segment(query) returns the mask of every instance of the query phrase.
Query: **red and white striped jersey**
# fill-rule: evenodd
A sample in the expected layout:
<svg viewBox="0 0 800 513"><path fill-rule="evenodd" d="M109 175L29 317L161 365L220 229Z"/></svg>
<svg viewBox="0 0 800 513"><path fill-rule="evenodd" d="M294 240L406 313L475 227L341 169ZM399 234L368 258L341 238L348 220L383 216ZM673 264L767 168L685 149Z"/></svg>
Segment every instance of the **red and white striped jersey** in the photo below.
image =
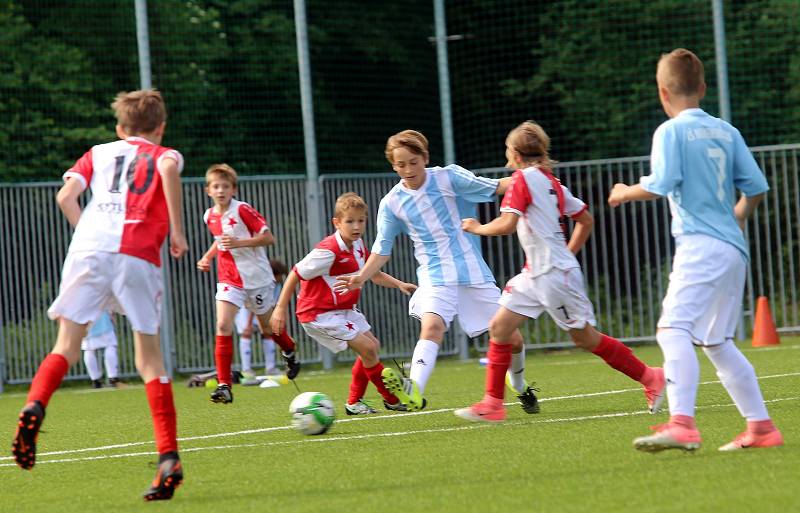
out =
<svg viewBox="0 0 800 513"><path fill-rule="evenodd" d="M141 258L160 267L160 249L169 230L169 216L161 179L161 166L163 159L170 158L176 161L180 172L183 168L183 157L178 151L158 145L138 136L91 147L63 176L64 180L76 179L82 182L84 190L89 187L93 196L82 213L76 228L69 248L69 252L99 251L125 254Z"/></svg>
<svg viewBox="0 0 800 513"><path fill-rule="evenodd" d="M267 248L263 246L254 247L227 249L217 247L217 278L220 283L226 283L242 289L254 289L267 286L275 281L267 256ZM227 211L220 214L215 207L209 208L203 216L203 220L208 226L209 230L217 241L223 234L230 235L238 239L249 239L258 234L268 231L267 221L258 211L243 201L232 199Z"/></svg>
<svg viewBox="0 0 800 513"><path fill-rule="evenodd" d="M301 289L297 300L296 315L301 323L314 321L318 314L334 310L352 309L360 297L360 289L338 293L333 289L338 277L356 274L364 265L369 253L362 238L354 241L352 248L348 248L338 231L319 242L314 249L292 268L300 279Z"/></svg>
<svg viewBox="0 0 800 513"><path fill-rule="evenodd" d="M563 270L580 267L579 263L566 244L566 228L562 218L566 215L576 218L589 208L556 179L549 170L534 167L515 171L512 176L513 180L502 201L501 212L512 212L520 216L517 225L517 234L526 256L525 270L535 276L545 273L554 267Z"/></svg>

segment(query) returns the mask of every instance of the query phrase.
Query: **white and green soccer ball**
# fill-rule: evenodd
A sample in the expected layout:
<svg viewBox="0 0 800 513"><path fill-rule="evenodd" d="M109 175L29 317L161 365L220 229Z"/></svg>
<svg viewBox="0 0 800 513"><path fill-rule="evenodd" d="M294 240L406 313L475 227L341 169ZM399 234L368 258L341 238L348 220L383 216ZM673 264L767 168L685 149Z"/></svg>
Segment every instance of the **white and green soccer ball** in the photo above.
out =
<svg viewBox="0 0 800 513"><path fill-rule="evenodd" d="M289 407L289 411L292 416L292 425L300 432L307 435L318 435L327 432L333 424L335 419L335 412L333 403L327 395L319 392L303 392L294 398Z"/></svg>

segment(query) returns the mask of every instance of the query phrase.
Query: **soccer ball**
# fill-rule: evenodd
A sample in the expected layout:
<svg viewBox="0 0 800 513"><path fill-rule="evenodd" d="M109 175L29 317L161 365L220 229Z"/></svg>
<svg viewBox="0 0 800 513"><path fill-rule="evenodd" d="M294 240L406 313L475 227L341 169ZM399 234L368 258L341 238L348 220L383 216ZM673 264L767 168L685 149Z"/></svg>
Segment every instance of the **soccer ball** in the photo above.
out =
<svg viewBox="0 0 800 513"><path fill-rule="evenodd" d="M292 425L300 432L307 435L318 435L327 432L333 424L335 419L335 412L333 403L327 395L319 392L304 392L294 398L289 407L289 411L292 416Z"/></svg>

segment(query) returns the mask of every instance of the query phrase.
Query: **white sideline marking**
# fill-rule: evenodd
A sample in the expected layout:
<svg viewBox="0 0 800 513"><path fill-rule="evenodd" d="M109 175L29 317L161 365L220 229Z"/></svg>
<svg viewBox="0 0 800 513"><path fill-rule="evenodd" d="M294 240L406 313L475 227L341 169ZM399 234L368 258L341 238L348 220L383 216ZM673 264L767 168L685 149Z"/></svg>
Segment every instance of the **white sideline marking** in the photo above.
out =
<svg viewBox="0 0 800 513"><path fill-rule="evenodd" d="M305 444L310 443L326 443L331 442L416 435L420 434L441 433L471 430L501 426L496 424L486 423L475 423L456 427L415 430L396 432L367 434L346 436L329 436L318 438L306 438L298 440L236 444L189 448L181 448L181 453L231 449ZM507 422L502 426L517 426L535 424L544 424L585 421L621 417L644 415L649 412L643 411L633 411L602 414L576 417L535 420L523 420ZM138 452L122 454L90 456L75 458L66 458L42 461L37 461L37 464L77 462L145 456L151 457L157 454L154 452ZM695 409L705 409L736 406L732 403L699 406ZM800 397L788 397L768 400L764 403L770 403L799 400ZM0 467L15 467L16 463L0 464ZM453 409L434 410L437 411L450 411ZM357 419L342 419L346 420L359 420Z"/></svg>

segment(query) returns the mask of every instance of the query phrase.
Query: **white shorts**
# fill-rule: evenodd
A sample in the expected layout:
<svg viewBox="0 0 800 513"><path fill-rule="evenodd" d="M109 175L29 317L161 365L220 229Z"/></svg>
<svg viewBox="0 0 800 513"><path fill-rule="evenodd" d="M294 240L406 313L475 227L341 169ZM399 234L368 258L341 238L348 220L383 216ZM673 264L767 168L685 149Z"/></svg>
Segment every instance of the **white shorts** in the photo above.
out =
<svg viewBox="0 0 800 513"><path fill-rule="evenodd" d="M314 321L301 324L309 336L322 345L335 353L343 351L349 347L347 342L354 339L360 334L370 331L371 327L362 313L355 308L347 310L336 310L319 314Z"/></svg>
<svg viewBox="0 0 800 513"><path fill-rule="evenodd" d="M733 338L740 316L746 276L746 259L735 246L710 236L696 234L680 236L676 240L676 249L667 292L662 304L662 313L657 327L682 329L690 333L696 345L717 345Z"/></svg>
<svg viewBox="0 0 800 513"><path fill-rule="evenodd" d="M425 313L433 313L441 317L448 329L454 317L458 315L459 323L465 333L471 338L478 336L488 331L489 323L499 306L500 291L494 283L486 283L475 285L439 286L425 286L417 288L409 302L409 315L420 320Z"/></svg>
<svg viewBox="0 0 800 513"><path fill-rule="evenodd" d="M48 310L48 316L52 319L62 317L79 324L86 324L95 320L106 310L112 310L127 316L129 322L133 330L149 335L158 335L161 313L162 279L160 268L145 260L125 254L106 252L76 252L67 254L63 268L59 294Z"/></svg>
<svg viewBox="0 0 800 513"><path fill-rule="evenodd" d="M248 289L244 289L223 283L217 283L217 291L215 297L216 300L225 301L235 305L241 309L245 308L257 315L262 315L269 311L275 304L274 294L275 282L263 287Z"/></svg>
<svg viewBox="0 0 800 513"><path fill-rule="evenodd" d="M237 333L241 333L245 331L248 326L248 319L251 313L248 309L244 308L240 308L235 317L234 321ZM254 330L260 330L260 326L256 315L253 315L251 325Z"/></svg>
<svg viewBox="0 0 800 513"><path fill-rule="evenodd" d="M500 305L515 313L534 319L546 311L558 326L565 331L572 329L582 329L588 324L595 326L596 322L591 301L587 298L582 273L579 268L564 270L554 268L547 272L534 277L524 271L507 282L500 300Z"/></svg>
<svg viewBox="0 0 800 513"><path fill-rule="evenodd" d="M116 333L112 330L96 336L83 338L81 345L81 350L94 350L103 349L110 346L116 346L117 342Z"/></svg>

